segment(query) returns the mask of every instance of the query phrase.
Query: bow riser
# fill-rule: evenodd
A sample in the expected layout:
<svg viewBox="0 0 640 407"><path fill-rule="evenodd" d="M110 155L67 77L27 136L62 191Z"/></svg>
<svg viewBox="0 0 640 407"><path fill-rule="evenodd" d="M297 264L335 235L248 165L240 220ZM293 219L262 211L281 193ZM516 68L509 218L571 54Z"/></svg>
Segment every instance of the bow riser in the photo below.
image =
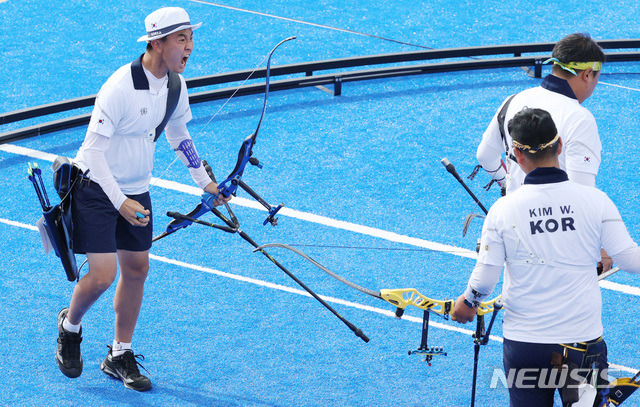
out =
<svg viewBox="0 0 640 407"><path fill-rule="evenodd" d="M168 226L165 232L153 239L155 241L188 226L201 216L210 211L214 208L213 201L217 199L221 196L225 198L235 195L239 185L245 189L241 180L245 168L248 163L262 168L258 161L252 157L252 149L256 141L259 130L263 119L265 115L269 91L270 69L271 58L276 49L285 42L295 39L297 37L289 37L278 43L270 52L267 59L267 70L265 80L265 93L261 116L255 131L244 140L238 153L238 158L235 166L232 172L223 181L218 184L219 193L215 196L205 193L200 204L188 214L183 216L190 219L174 219ZM269 216L263 224L270 223L275 226L277 220L274 216L282 206L281 205L274 209L260 198L258 201L269 210ZM215 183L216 182L212 173L209 173ZM252 196L255 198L258 195L253 192Z"/></svg>
<svg viewBox="0 0 640 407"><path fill-rule="evenodd" d="M423 310L427 310L434 313L446 316L448 316L453 308L454 300L435 300L427 297L418 292L416 289L411 288L409 289L386 289L380 290L381 298L386 301L397 307L396 316L401 317L405 308L410 305L414 306Z"/></svg>
<svg viewBox="0 0 640 407"><path fill-rule="evenodd" d="M386 301L397 307L396 312L396 317L401 317L404 313L405 307L412 306L437 314L442 315L447 319L453 309L455 304L455 300L436 300L425 296L412 287L405 289L386 289L380 290L381 298ZM495 298L489 301L482 302L478 308L477 315L482 316L494 311L496 301L501 298L501 294Z"/></svg>
<svg viewBox="0 0 640 407"><path fill-rule="evenodd" d="M478 308L477 314L478 316L482 316L491 313L493 313L495 309L500 310L502 307L502 294L501 294L489 301L482 302ZM499 307L495 306L497 301L501 301L499 303Z"/></svg>
<svg viewBox="0 0 640 407"><path fill-rule="evenodd" d="M239 181L243 175L246 166L252 156L252 149L255 142L256 133L245 139L238 153L238 159L235 167L228 177L218 185L218 189L221 195L227 198L232 195L235 195L238 187Z"/></svg>

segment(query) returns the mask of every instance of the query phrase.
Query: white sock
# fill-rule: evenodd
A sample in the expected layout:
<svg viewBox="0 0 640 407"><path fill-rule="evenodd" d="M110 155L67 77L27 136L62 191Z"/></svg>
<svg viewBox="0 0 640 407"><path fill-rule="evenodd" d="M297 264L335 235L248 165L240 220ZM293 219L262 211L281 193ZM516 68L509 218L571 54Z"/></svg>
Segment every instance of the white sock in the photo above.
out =
<svg viewBox="0 0 640 407"><path fill-rule="evenodd" d="M116 357L121 355L125 353L127 350L131 350L131 343L127 343L116 341L114 338L112 346L112 356Z"/></svg>
<svg viewBox="0 0 640 407"><path fill-rule="evenodd" d="M71 324L68 320L69 319L65 317L62 324L64 330L68 332L75 333L79 333L81 326L81 324L75 325Z"/></svg>

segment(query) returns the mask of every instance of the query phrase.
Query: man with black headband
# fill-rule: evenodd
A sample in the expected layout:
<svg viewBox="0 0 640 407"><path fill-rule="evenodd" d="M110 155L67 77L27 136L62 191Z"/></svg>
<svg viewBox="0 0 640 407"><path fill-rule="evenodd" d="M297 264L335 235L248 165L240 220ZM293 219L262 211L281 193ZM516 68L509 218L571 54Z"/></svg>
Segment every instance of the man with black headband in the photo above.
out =
<svg viewBox="0 0 640 407"><path fill-rule="evenodd" d="M188 169L195 183L208 193L218 194L217 186L209 177L202 164L186 126L192 117L184 78L181 75L193 50L193 33L201 24L192 24L186 11L178 7L166 7L151 13L145 20L146 35L137 40L146 43L146 52L133 62L118 69L99 90L85 139L74 160L84 173L82 180L74 187L72 203L74 252L87 254L88 272L76 285L68 308L63 308L58 315L58 340L55 358L62 373L71 378L80 376L84 367L79 346L82 340L81 321L90 308L115 280L119 265L120 273L114 297L115 329L113 342L100 368L104 373L123 382L125 387L140 391L149 390L152 386L150 380L139 372L137 360L141 355L134 355L131 344L142 302L144 287L149 268L149 251L152 241L152 211L149 190L156 141L164 129L169 143ZM214 204L219 205L229 199L218 199Z"/></svg>
<svg viewBox="0 0 640 407"><path fill-rule="evenodd" d="M582 373L588 374L592 362L596 362L596 370L590 374L600 386L607 384L607 353L603 335L601 294L593 264L599 259L601 246L605 248L623 271L640 274L640 248L631 238L613 202L601 190L573 182L560 167L559 157L564 149L564 142L548 112L535 108L525 108L508 121L508 129L513 141L513 152L522 171L526 174L523 185L515 191L499 199L490 209L483 226L478 259L465 291L455 303L453 316L460 324L474 320L478 305L490 295L500 278L504 265L505 273L502 295L505 309L503 321L505 377L514 378L509 389L511 407L536 407L553 406L554 387L545 385L553 381L552 367L565 365L585 369ZM575 387L559 390L565 403L576 400ZM526 383L518 380L525 375Z"/></svg>
<svg viewBox="0 0 640 407"><path fill-rule="evenodd" d="M551 58L545 63L553 63L552 73L545 78L539 87L525 90L505 100L494 116L484 134L476 153L479 163L493 178L501 184L507 193L513 192L522 184L525 175L515 161L511 136L506 126L510 119L525 106L544 109L550 113L563 141L564 147L559 157L560 168L565 170L571 180L584 185L595 186L595 179L600 165L602 147L595 119L582 103L591 96L598 82L605 58L603 51L588 34L575 33L563 38L554 47ZM608 271L613 263L606 252L602 252L600 262L604 271Z"/></svg>

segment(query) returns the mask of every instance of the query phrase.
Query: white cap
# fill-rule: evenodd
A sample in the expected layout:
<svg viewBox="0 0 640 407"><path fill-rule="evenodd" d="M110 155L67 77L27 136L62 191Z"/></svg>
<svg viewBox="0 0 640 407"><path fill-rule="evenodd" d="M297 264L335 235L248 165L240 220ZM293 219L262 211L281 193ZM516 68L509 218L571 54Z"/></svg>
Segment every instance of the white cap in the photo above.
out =
<svg viewBox="0 0 640 407"><path fill-rule="evenodd" d="M145 27L148 34L137 39L138 42L151 41L164 37L178 31L190 28L194 30L200 27L202 23L195 24L191 24L189 17L186 11L179 7L166 7L157 10L148 15L145 19Z"/></svg>

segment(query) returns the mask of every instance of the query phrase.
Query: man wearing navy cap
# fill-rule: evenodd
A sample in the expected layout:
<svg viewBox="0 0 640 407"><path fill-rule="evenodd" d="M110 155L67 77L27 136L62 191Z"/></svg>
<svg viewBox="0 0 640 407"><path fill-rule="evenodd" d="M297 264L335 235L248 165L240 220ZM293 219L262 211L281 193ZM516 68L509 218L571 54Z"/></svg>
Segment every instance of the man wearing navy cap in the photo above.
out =
<svg viewBox="0 0 640 407"><path fill-rule="evenodd" d="M115 321L114 341L100 367L105 374L122 381L127 388L145 392L152 387L150 380L139 372L137 359L130 345L142 303L144 285L149 269L149 251L152 240L152 211L149 188L157 137L164 131L171 146L186 166L196 184L211 194L218 194L217 186L206 173L185 124L192 118L185 80L179 74L183 72L193 49L193 33L202 23L192 24L186 11L177 7L167 7L155 11L145 18L146 35L137 40L148 44L145 53L133 62L118 69L99 90L85 139L74 160L82 169L84 176L74 189L72 202L74 252L87 254L89 270L76 285L68 308L62 309L58 315L58 343L55 357L62 373L71 378L81 376L83 365L80 349L82 338L81 320L92 305L111 285L116 277L119 264L120 272L114 299ZM228 199L218 199L217 206ZM170 100L175 100L172 113Z"/></svg>

